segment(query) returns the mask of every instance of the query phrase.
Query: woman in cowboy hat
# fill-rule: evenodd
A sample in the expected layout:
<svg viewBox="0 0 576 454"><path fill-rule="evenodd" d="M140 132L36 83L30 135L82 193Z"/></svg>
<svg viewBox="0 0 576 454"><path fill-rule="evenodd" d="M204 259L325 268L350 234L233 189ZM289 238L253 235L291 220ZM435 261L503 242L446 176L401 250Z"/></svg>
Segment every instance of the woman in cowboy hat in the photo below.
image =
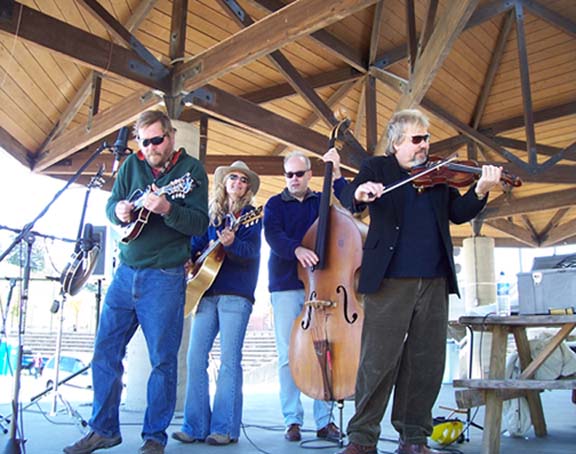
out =
<svg viewBox="0 0 576 454"><path fill-rule="evenodd" d="M184 419L181 430L172 434L173 438L184 443L203 441L212 445L224 445L235 442L239 439L242 409L242 381L241 352L248 322L252 309L259 268L261 239L261 222L245 224L236 221L248 218L254 209L251 203L259 188L259 178L243 161L236 161L232 165L217 167L214 176L214 184L209 206L210 223L207 233L201 237L194 237L192 241L192 255L202 252L212 241L219 241L225 250L225 257L217 276L200 301L193 321L188 352L187 379ZM209 352L218 333L220 331L221 362L216 385L216 391L212 409L210 405L208 369Z"/></svg>

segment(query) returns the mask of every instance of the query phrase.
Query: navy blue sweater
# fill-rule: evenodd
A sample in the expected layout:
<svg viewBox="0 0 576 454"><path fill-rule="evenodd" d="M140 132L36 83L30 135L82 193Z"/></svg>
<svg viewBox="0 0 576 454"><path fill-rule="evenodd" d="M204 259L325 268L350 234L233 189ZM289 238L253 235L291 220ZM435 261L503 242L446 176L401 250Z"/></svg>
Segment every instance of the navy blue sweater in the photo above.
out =
<svg viewBox="0 0 576 454"><path fill-rule="evenodd" d="M230 246L225 247L226 255L221 268L211 287L206 291L205 296L216 295L235 295L245 297L254 303L254 294L258 277L260 257L262 222L258 222L248 226L240 225L235 234L235 240ZM211 240L217 240L216 230L222 230L223 226L216 228L211 224L205 235L192 238L192 257L205 249ZM255 208L249 205L243 208L241 215Z"/></svg>
<svg viewBox="0 0 576 454"><path fill-rule="evenodd" d="M270 246L270 256L268 264L269 278L269 292L303 289L305 285L298 279L298 263L294 251L301 243L303 238L310 227L318 217L321 193L309 190L302 202L292 196L286 187L283 192L269 199L265 206L264 213L264 231L266 240ZM346 186L346 181L343 177L334 181L333 186L336 193L341 192L342 186Z"/></svg>

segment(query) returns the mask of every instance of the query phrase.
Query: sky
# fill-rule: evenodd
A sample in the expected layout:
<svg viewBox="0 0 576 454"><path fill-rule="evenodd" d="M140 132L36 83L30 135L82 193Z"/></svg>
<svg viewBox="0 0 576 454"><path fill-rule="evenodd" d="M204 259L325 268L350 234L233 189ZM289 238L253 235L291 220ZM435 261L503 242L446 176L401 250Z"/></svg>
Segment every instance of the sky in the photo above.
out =
<svg viewBox="0 0 576 454"><path fill-rule="evenodd" d="M0 212L0 243L3 247L1 253L8 246L6 239L11 233L4 228L20 230L27 224L35 219L59 190L65 186L66 181L35 174L17 161L0 147L0 167L1 171L0 186L0 192L2 196L2 208ZM86 191L86 188L79 185L72 185L56 200L43 217L38 220L32 230L40 234L61 237L76 240ZM104 212L105 204L109 193L98 189L93 189L90 194L86 215L86 221L95 225L106 225L107 221ZM52 241L54 253L58 256L69 256L74 248L74 244L58 241Z"/></svg>

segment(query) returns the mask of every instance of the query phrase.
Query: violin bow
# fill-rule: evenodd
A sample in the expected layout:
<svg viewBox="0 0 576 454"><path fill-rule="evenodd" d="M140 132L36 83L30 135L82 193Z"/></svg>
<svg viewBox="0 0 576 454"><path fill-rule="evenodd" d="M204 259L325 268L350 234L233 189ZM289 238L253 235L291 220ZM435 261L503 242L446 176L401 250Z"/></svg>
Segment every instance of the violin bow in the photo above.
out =
<svg viewBox="0 0 576 454"><path fill-rule="evenodd" d="M421 172L411 176L392 185L393 186L386 187L383 191L380 196L381 196L406 184L425 175L434 171L455 160L459 156L455 155Z"/></svg>

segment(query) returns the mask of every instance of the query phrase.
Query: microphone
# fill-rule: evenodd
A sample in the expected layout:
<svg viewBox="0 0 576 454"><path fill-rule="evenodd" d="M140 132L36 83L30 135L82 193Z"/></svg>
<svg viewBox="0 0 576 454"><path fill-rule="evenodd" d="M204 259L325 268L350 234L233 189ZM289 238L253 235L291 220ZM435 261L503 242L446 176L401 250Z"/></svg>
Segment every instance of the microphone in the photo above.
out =
<svg viewBox="0 0 576 454"><path fill-rule="evenodd" d="M116 140L113 146L112 151L114 155L114 161L112 169L112 177L114 177L118 170L121 162L121 159L128 154L129 154L133 151L127 147L129 131L129 127L122 127L119 132Z"/></svg>

